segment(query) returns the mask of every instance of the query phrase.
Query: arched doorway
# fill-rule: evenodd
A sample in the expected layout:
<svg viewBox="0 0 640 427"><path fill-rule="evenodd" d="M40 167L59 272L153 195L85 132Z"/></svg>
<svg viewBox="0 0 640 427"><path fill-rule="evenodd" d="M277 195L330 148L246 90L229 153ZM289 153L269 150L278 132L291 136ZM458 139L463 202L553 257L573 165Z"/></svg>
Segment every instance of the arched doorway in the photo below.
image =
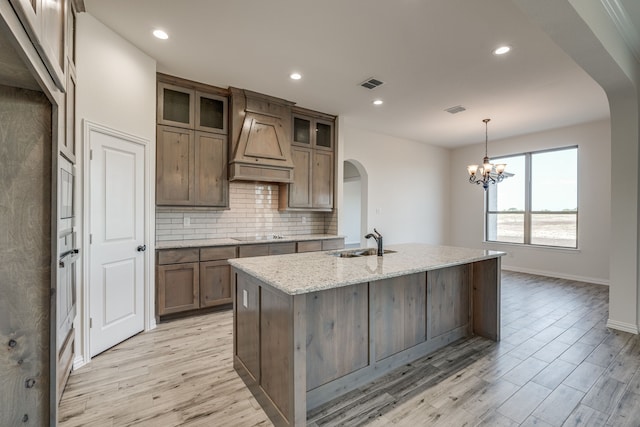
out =
<svg viewBox="0 0 640 427"><path fill-rule="evenodd" d="M362 164L356 160L350 159L344 161L343 169L343 224L342 231L345 236L345 244L348 248L365 246L364 236L367 229L367 196L368 180L366 171Z"/></svg>

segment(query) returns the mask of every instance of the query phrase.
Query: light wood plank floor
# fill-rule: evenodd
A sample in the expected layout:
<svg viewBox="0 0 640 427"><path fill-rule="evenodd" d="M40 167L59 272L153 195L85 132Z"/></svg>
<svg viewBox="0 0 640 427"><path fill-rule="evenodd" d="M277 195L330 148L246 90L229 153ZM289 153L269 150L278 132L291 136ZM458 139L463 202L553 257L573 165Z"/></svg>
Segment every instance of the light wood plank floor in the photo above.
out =
<svg viewBox="0 0 640 427"><path fill-rule="evenodd" d="M502 321L503 340L499 343L476 337L462 340L310 412L307 420L311 427L343 425L397 426L640 426L640 338L631 334L613 331L605 327L608 310L608 287L508 272L503 272ZM60 405L60 426L239 426L272 425L232 368L232 313L227 311L163 323L156 330L138 335L94 358L90 364L72 373Z"/></svg>

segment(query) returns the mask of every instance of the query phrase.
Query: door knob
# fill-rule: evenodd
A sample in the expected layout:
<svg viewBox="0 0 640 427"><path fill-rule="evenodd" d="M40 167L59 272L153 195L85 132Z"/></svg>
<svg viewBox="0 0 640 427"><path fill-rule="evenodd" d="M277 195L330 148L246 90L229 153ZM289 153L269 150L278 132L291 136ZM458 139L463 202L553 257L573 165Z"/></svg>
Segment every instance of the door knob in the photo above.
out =
<svg viewBox="0 0 640 427"><path fill-rule="evenodd" d="M144 252L146 249L146 245L141 245L137 247L137 251L140 252Z"/></svg>

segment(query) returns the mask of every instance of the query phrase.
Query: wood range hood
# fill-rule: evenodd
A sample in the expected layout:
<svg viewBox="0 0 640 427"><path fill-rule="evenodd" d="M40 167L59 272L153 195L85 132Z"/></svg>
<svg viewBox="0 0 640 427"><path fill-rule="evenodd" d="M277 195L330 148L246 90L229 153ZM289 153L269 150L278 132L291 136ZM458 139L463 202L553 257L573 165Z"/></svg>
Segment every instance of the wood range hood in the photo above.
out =
<svg viewBox="0 0 640 427"><path fill-rule="evenodd" d="M291 107L296 103L246 90L230 87L231 101L231 118L229 177L230 181L253 181L291 183L293 179L293 164L291 156Z"/></svg>

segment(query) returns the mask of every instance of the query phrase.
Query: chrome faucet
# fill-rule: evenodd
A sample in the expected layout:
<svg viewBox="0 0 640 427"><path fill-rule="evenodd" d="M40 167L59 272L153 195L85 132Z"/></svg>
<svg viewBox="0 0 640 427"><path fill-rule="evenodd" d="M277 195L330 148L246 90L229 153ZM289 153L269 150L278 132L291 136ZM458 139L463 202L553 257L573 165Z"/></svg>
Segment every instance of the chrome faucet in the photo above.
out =
<svg viewBox="0 0 640 427"><path fill-rule="evenodd" d="M370 233L364 236L367 239L372 238L376 241L377 245L377 256L381 257L382 255L383 257L383 239L382 235L380 235L374 227L374 233L376 234Z"/></svg>

